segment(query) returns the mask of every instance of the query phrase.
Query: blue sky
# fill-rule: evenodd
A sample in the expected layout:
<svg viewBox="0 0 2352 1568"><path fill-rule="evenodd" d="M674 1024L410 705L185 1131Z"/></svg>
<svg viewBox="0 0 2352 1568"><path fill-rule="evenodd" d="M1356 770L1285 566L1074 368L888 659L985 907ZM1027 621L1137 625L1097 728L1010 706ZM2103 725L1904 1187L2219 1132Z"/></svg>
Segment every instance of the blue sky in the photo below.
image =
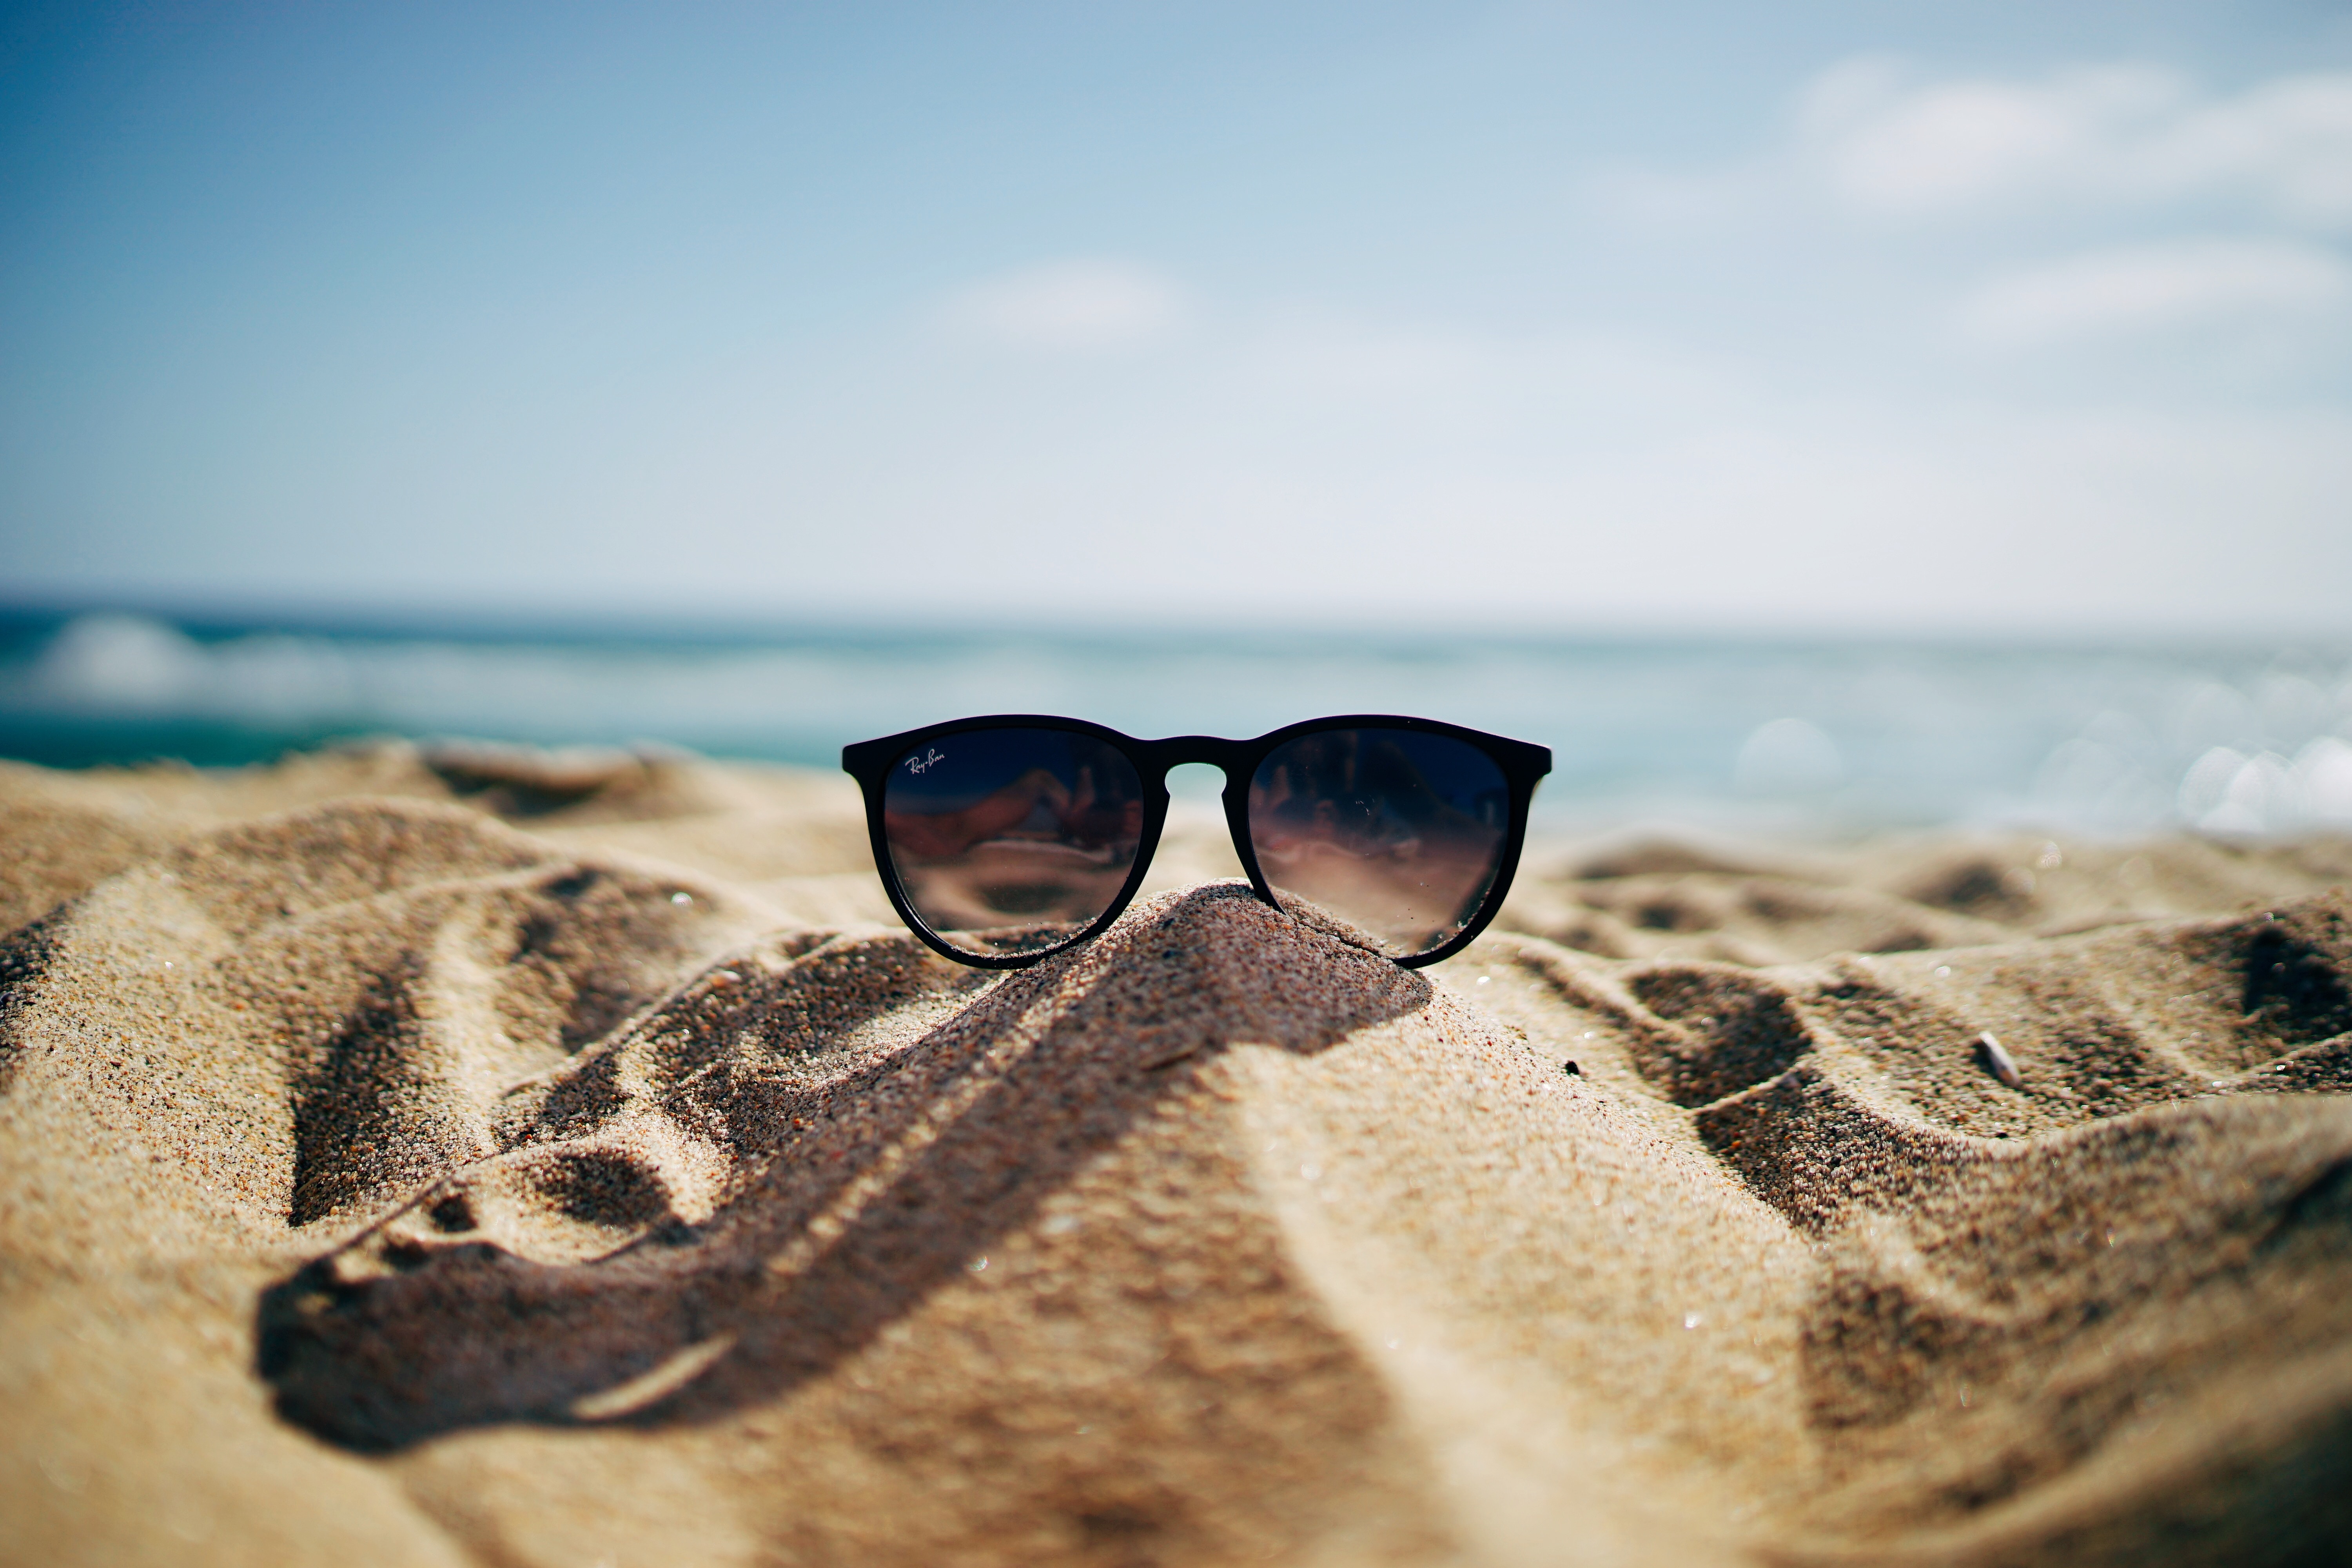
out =
<svg viewBox="0 0 2352 1568"><path fill-rule="evenodd" d="M1643 5L17 6L0 30L0 584L15 595L696 615L1071 621L1263 619L1614 629L2343 635L2352 617L2352 14L2337 4L1733 5Z"/></svg>

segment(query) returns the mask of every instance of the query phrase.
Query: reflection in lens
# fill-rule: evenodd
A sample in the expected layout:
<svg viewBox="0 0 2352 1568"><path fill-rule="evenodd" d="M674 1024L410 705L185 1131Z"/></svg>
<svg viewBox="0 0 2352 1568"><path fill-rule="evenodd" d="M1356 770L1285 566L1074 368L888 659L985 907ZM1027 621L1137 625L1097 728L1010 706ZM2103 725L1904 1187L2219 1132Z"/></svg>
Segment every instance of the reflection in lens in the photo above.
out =
<svg viewBox="0 0 2352 1568"><path fill-rule="evenodd" d="M1109 907L1133 867L1143 827L1142 789L1135 768L1117 749L1088 735L1059 729L976 729L935 738L895 762L884 792L884 831L898 882L928 928L961 951L980 954L1033 952L1056 946L1084 931Z"/></svg>
<svg viewBox="0 0 2352 1568"><path fill-rule="evenodd" d="M1475 916L1496 878L1509 824L1509 790L1499 766L1477 746L1449 737L1406 730L1369 728L1318 731L1286 742L1269 754L1251 780L1248 816L1252 843L1260 868L1273 887L1312 902L1381 940L1391 955L1404 957L1433 950L1456 935Z"/></svg>

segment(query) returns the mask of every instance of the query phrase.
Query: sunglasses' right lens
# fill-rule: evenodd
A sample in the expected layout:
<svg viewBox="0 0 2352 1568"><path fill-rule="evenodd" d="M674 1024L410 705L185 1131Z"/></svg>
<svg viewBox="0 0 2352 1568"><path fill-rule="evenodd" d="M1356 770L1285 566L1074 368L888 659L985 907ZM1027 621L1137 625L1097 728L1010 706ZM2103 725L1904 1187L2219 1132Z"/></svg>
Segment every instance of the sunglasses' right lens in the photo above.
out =
<svg viewBox="0 0 2352 1568"><path fill-rule="evenodd" d="M885 834L898 882L927 926L950 946L977 956L1034 952L1060 946L1086 930L1109 908L1133 868L1143 828L1143 792L1138 773L1119 750L1084 733L1053 729L988 728L937 736L894 762L884 793Z"/></svg>
<svg viewBox="0 0 2352 1568"><path fill-rule="evenodd" d="M1403 958L1435 950L1460 932L1478 912L1496 879L1507 837L1511 795L1502 770L1481 747L1449 736L1397 729L1364 728L1316 731L1287 742L1268 754L1251 780L1248 816L1253 849L1271 886L1307 900L1378 938L1391 956Z"/></svg>

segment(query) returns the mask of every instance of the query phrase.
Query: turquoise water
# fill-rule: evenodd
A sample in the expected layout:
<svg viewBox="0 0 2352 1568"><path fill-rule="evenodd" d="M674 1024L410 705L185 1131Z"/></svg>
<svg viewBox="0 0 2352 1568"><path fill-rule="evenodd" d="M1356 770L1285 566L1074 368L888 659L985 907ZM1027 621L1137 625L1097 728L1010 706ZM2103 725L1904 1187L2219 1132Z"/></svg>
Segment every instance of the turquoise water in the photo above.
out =
<svg viewBox="0 0 2352 1568"><path fill-rule="evenodd" d="M877 626L741 631L669 627L617 632L479 624L337 624L18 610L0 616L0 755L66 767L173 756L208 766L265 761L289 749L373 734L682 748L716 755L834 766L842 743L964 713L1033 711L1086 716L1139 734L1253 734L1298 718L1349 711L1424 713L1549 744L1557 764L1538 802L1548 826L1580 829L1674 821L1731 830L1840 834L1907 826L2028 826L2116 835L2183 826L2234 835L2352 828L2352 647L2113 647L1433 637L1396 634L919 632Z"/></svg>

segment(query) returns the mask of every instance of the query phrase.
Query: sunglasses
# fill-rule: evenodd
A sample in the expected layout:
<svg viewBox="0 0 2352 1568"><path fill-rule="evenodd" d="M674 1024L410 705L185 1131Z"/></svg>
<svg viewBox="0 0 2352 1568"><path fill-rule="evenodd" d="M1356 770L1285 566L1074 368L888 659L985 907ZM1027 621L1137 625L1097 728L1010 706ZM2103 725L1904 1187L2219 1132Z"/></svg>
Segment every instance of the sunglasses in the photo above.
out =
<svg viewBox="0 0 2352 1568"><path fill-rule="evenodd" d="M845 747L842 765L862 786L875 860L894 909L920 940L957 962L996 970L1025 966L1101 932L1121 914L1144 879L1168 815L1167 771L1181 764L1208 763L1225 773L1223 805L1237 856L1257 897L1280 908L1277 893L1310 902L1360 931L1398 963L1415 968L1454 954L1486 927L1507 894L1522 847L1528 804L1551 759L1547 748L1428 720L1376 714L1313 719L1244 742L1196 735L1145 742L1081 720L997 714L941 723Z"/></svg>

